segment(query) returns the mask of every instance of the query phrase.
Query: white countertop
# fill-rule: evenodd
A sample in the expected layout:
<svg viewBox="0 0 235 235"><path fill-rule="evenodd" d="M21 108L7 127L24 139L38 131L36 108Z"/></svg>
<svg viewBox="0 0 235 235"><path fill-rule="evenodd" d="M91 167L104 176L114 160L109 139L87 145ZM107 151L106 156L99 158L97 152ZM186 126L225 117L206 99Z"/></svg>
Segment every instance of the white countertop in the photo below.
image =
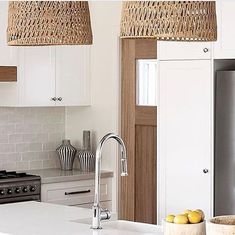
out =
<svg viewBox="0 0 235 235"><path fill-rule="evenodd" d="M0 212L1 216L0 223L0 235L122 235L138 235L142 234L147 235L151 235L154 233L144 233L140 232L128 231L117 229L111 228L104 225L102 230L94 230L90 229L90 224L84 224L73 221L86 218L91 218L91 210L82 208L65 206L45 203L39 202L23 202L21 203L16 203L4 204L0 205ZM160 232L158 232L153 235L164 235ZM160 228L156 228L160 230Z"/></svg>
<svg viewBox="0 0 235 235"><path fill-rule="evenodd" d="M95 173L93 172L82 172L78 170L66 171L64 171L60 169L41 169L37 170L29 170L26 172L34 175L38 175L41 176L41 183L43 184L52 183L67 182L72 181L85 180L94 179L95 177ZM105 170L101 171L101 178L113 177L113 172L111 171L103 171Z"/></svg>

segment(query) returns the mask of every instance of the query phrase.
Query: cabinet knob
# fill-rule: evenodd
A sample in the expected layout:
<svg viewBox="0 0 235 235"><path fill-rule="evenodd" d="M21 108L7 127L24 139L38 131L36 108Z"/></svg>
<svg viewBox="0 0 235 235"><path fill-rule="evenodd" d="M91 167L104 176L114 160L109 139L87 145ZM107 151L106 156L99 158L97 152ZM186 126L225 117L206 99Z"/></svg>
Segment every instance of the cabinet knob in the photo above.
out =
<svg viewBox="0 0 235 235"><path fill-rule="evenodd" d="M60 97L56 100L61 101L62 101L62 97Z"/></svg>
<svg viewBox="0 0 235 235"><path fill-rule="evenodd" d="M210 171L207 169L203 169L203 173L206 174Z"/></svg>
<svg viewBox="0 0 235 235"><path fill-rule="evenodd" d="M56 97L52 97L51 100L52 101L56 101Z"/></svg>
<svg viewBox="0 0 235 235"><path fill-rule="evenodd" d="M208 48L204 48L203 51L204 53L208 53L209 51L209 49Z"/></svg>

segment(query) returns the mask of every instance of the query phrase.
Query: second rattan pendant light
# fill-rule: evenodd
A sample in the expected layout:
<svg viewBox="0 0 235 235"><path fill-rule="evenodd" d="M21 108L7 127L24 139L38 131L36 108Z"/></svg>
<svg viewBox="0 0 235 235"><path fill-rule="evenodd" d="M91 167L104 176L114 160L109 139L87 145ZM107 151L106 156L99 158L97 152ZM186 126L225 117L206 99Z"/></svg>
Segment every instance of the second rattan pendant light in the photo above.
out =
<svg viewBox="0 0 235 235"><path fill-rule="evenodd" d="M89 9L88 1L12 1L9 2L7 35L8 45L27 46L54 45L87 45L92 44L92 34Z"/></svg>
<svg viewBox="0 0 235 235"><path fill-rule="evenodd" d="M185 41L217 41L216 8L215 1L127 1L123 3L121 26L121 32L120 36L123 38L154 38L160 40Z"/></svg>

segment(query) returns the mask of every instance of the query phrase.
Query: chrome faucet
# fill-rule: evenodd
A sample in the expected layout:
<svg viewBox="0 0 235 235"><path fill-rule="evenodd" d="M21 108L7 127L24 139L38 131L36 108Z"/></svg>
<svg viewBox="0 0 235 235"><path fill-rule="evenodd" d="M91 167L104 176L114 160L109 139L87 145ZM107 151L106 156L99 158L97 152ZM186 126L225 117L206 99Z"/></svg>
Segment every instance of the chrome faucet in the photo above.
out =
<svg viewBox="0 0 235 235"><path fill-rule="evenodd" d="M95 194L93 208L92 229L101 229L101 221L103 220L107 220L111 218L111 216L110 212L106 209L102 209L100 206L100 182L101 164L102 150L104 145L107 141L108 140L112 138L116 140L119 144L121 153L121 176L127 176L127 166L126 149L125 145L123 141L119 136L112 133L109 133L102 138L98 145L96 152L96 156L95 177Z"/></svg>

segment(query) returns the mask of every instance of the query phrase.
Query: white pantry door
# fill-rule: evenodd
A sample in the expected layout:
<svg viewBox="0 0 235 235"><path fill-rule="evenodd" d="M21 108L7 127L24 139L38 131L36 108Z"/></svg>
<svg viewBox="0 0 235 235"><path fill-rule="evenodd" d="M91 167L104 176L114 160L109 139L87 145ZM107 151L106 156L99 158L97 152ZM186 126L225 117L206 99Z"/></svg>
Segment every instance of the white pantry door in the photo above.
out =
<svg viewBox="0 0 235 235"><path fill-rule="evenodd" d="M211 177L212 173L210 168L211 164L212 146L212 91L211 60L189 60L187 61L160 61L159 71L159 96L158 117L158 211L158 223L168 214L177 214L181 213L186 209L203 209L207 216L211 216ZM208 170L208 174L203 172L204 168Z"/></svg>

